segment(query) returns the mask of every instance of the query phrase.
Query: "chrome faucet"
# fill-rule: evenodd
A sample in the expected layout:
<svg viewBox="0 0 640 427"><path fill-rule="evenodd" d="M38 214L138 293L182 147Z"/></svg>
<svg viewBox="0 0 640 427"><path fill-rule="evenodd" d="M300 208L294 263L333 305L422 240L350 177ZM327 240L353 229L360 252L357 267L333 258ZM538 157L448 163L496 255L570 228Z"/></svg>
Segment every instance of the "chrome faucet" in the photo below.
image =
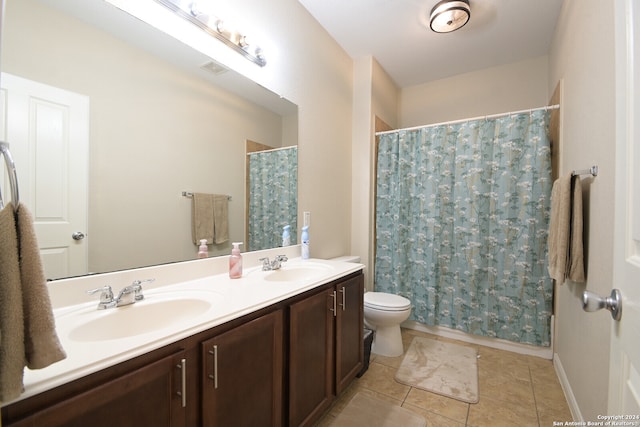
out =
<svg viewBox="0 0 640 427"><path fill-rule="evenodd" d="M287 256L283 255L277 255L273 262L270 262L268 257L263 258L259 259L259 260L263 262L262 269L262 271L266 271L277 270L281 268L281 263L284 262L288 261L288 260Z"/></svg>
<svg viewBox="0 0 640 427"><path fill-rule="evenodd" d="M132 283L132 284L121 289L116 300L116 306L120 306L132 304L145 298L142 293L141 281L137 280Z"/></svg>
<svg viewBox="0 0 640 427"><path fill-rule="evenodd" d="M143 281L135 280L132 284L121 289L117 297L115 299L111 286L107 285L103 287L87 291L88 294L94 294L101 291L100 297L100 301L98 305L98 310L122 306L132 304L145 298L142 292L142 283L152 282L156 279L148 279Z"/></svg>
<svg viewBox="0 0 640 427"><path fill-rule="evenodd" d="M98 310L109 308L115 306L112 289L110 285L107 285L100 288L95 289L87 291L87 294L91 295L101 291L100 297L100 301L98 305Z"/></svg>

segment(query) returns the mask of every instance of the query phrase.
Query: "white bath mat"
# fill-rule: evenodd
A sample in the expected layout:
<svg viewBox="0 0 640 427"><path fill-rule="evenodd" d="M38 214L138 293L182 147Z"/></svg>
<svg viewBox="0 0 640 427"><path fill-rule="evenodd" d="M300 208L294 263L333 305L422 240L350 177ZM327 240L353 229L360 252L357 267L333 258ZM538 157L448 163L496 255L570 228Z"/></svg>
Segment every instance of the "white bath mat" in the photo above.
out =
<svg viewBox="0 0 640 427"><path fill-rule="evenodd" d="M425 338L415 337L412 342L395 376L396 381L414 387L449 397L469 403L478 403L478 384L477 351L470 347Z"/></svg>
<svg viewBox="0 0 640 427"><path fill-rule="evenodd" d="M357 393L331 424L331 427L360 427L364 426L371 427L426 427L426 420L421 416L404 408L386 401L361 393Z"/></svg>

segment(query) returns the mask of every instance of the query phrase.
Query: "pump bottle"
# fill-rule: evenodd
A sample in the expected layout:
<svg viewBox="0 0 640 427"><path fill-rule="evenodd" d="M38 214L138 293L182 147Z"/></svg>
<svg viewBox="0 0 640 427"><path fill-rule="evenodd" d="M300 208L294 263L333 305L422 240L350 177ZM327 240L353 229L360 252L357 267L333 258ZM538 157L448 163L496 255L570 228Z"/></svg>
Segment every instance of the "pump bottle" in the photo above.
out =
<svg viewBox="0 0 640 427"><path fill-rule="evenodd" d="M242 256L240 252L239 246L244 243L240 242L234 242L231 254L229 258L229 277L233 279L240 278L242 277L243 270L242 263Z"/></svg>
<svg viewBox="0 0 640 427"><path fill-rule="evenodd" d="M302 228L301 239L301 258L304 259L309 259L310 255L309 250L309 235L308 231L309 227L307 226L303 226Z"/></svg>
<svg viewBox="0 0 640 427"><path fill-rule="evenodd" d="M282 247L285 247L290 245L291 244L290 239L290 225L285 225L283 228L282 243Z"/></svg>
<svg viewBox="0 0 640 427"><path fill-rule="evenodd" d="M205 239L201 239L200 242L199 251L197 257L199 259L208 257L208 251L207 240Z"/></svg>

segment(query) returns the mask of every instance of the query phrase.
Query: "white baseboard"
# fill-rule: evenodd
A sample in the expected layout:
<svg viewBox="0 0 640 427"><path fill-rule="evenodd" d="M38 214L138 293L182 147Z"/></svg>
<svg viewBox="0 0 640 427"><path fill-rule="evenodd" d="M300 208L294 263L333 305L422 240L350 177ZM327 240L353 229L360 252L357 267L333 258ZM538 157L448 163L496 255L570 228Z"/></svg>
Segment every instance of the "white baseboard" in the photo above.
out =
<svg viewBox="0 0 640 427"><path fill-rule="evenodd" d="M460 331L444 327L436 326L430 326L414 321L407 321L402 323L402 327L420 331L473 344L482 345L484 346L542 358L552 360L554 355L553 350L553 345L549 347L539 347L531 345L517 343L501 339L473 335ZM554 316L551 317L551 330L554 331ZM553 343L553 336L550 341Z"/></svg>
<svg viewBox="0 0 640 427"><path fill-rule="evenodd" d="M562 388L570 410L572 415L573 421L584 421L577 403L577 401L571 387L561 362L557 354L554 354L553 361L554 367Z"/></svg>

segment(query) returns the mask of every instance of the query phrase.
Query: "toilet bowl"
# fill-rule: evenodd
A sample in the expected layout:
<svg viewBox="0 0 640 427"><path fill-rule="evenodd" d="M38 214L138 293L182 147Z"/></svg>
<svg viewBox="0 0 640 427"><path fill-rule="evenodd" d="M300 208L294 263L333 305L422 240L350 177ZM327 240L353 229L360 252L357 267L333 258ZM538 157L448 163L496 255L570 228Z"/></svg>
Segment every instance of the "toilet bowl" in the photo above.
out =
<svg viewBox="0 0 640 427"><path fill-rule="evenodd" d="M395 357L403 354L403 347L400 328L400 324L408 318L411 312L411 304L410 300L398 295L380 292L368 292L364 294L364 322L366 327L374 331L374 338L372 348L372 352L379 355L390 357Z"/></svg>

